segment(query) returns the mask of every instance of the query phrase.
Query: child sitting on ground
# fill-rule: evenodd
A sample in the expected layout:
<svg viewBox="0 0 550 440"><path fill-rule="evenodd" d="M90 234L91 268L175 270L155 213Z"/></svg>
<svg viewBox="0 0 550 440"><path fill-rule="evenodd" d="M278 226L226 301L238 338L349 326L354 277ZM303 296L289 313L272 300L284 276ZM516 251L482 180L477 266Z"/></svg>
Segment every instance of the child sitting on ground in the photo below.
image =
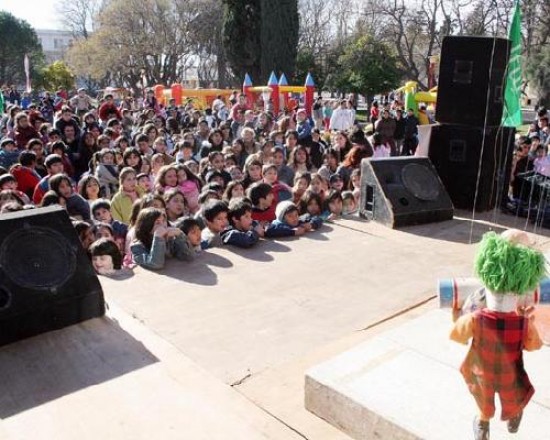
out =
<svg viewBox="0 0 550 440"><path fill-rule="evenodd" d="M99 162L96 169L96 177L98 178L100 185L100 189L102 196L109 199L118 191L119 183L118 178L119 180L118 168L115 161L115 154L113 150L104 147L98 154Z"/></svg>
<svg viewBox="0 0 550 440"><path fill-rule="evenodd" d="M229 204L229 210L228 215L230 226L221 233L222 243L228 244L243 248L247 248L251 247L259 241L265 234L264 228L256 221L252 219L252 207L249 201L243 198L237 198L231 200Z"/></svg>
<svg viewBox="0 0 550 440"><path fill-rule="evenodd" d="M196 253L200 253L201 249L201 229L200 224L195 218L189 217L180 220L176 225L176 227L180 228L184 233L187 237L189 243L192 247Z"/></svg>
<svg viewBox="0 0 550 440"><path fill-rule="evenodd" d="M164 268L166 257L174 257L180 260L184 260L189 261L193 259L195 253L181 229L167 226L166 216L163 211L153 207L143 209L138 215L135 227L135 239L130 248L134 262L139 265L146 268L156 270Z"/></svg>
<svg viewBox="0 0 550 440"><path fill-rule="evenodd" d="M129 223L132 211L132 204L144 194L143 189L137 185L136 172L133 168L126 167L121 170L119 178L120 184L119 190L115 195L111 201L111 211L113 218L127 224Z"/></svg>
<svg viewBox="0 0 550 440"><path fill-rule="evenodd" d="M361 187L361 170L359 169L354 169L351 174L350 179L352 192L358 205L360 203Z"/></svg>
<svg viewBox="0 0 550 440"><path fill-rule="evenodd" d="M305 193L311 182L311 174L307 172L305 173L297 173L294 179L294 185L292 189L293 197L293 202L297 205L299 204L302 198Z"/></svg>
<svg viewBox="0 0 550 440"><path fill-rule="evenodd" d="M150 194L152 191L153 183L152 185L151 177L149 174L145 173L141 173L136 176L137 181L137 185L144 191L144 194Z"/></svg>
<svg viewBox="0 0 550 440"><path fill-rule="evenodd" d="M79 194L74 191L70 178L66 174L60 173L53 176L49 179L49 185L50 189L56 192L60 196L64 197L66 201L66 209L70 216L80 220L89 221L91 222L90 206L86 200Z"/></svg>
<svg viewBox="0 0 550 440"><path fill-rule="evenodd" d="M300 221L298 208L295 204L289 201L283 201L278 204L276 210L276 219L265 229L265 237L274 238L292 236L299 236L316 229L316 226L321 226L317 223L305 222Z"/></svg>
<svg viewBox="0 0 550 440"><path fill-rule="evenodd" d="M104 238L108 239L116 243L115 240L114 233L113 229L110 224L101 222L95 223L92 227L93 233L96 241L97 240Z"/></svg>
<svg viewBox="0 0 550 440"><path fill-rule="evenodd" d="M300 201L300 211L301 215L307 214L311 216L321 216L322 212L323 203L322 199L320 195L308 189L305 193Z"/></svg>
<svg viewBox="0 0 550 440"><path fill-rule="evenodd" d="M91 224L87 222L80 220L74 220L72 224L79 238L81 244L85 251L88 252L90 245L95 241Z"/></svg>
<svg viewBox="0 0 550 440"><path fill-rule="evenodd" d="M91 210L94 221L108 224L112 228L115 240L121 251L125 249L125 242L128 231L128 226L118 220L114 220L111 214L111 206L109 201L105 199L98 199L92 203Z"/></svg>
<svg viewBox="0 0 550 440"><path fill-rule="evenodd" d="M324 178L318 173L313 173L311 177L310 183L308 189L314 193L319 195L323 201L324 198L327 191L328 193L328 185Z"/></svg>
<svg viewBox="0 0 550 440"><path fill-rule="evenodd" d="M21 199L25 205L31 204L30 198L24 193L18 190L18 181L13 175L8 173L9 174L4 174L0 176L0 191L5 190L11 190L15 192Z"/></svg>
<svg viewBox="0 0 550 440"><path fill-rule="evenodd" d="M206 226L201 233L201 248L206 249L214 247L218 247L222 245L221 232L227 227L228 207L222 200L209 200L205 205L201 211L203 217L206 224Z"/></svg>
<svg viewBox="0 0 550 440"><path fill-rule="evenodd" d="M188 168L182 164L177 164L175 165L177 172L177 183L185 198L189 211L193 214L199 210L199 204L198 200L201 187L202 187L200 179Z"/></svg>
<svg viewBox="0 0 550 440"><path fill-rule="evenodd" d="M258 182L253 184L248 188L247 193L248 198L251 202L253 207L252 212L252 219L264 224L273 221L276 217L275 211L276 205L274 202L274 196L271 185L262 182Z"/></svg>
<svg viewBox="0 0 550 440"><path fill-rule="evenodd" d="M342 214L344 215L348 215L356 213L358 208L356 200L354 195L352 191L345 191L341 193L342 197L343 205Z"/></svg>
<svg viewBox="0 0 550 440"><path fill-rule="evenodd" d="M93 242L89 249L92 261L92 264L97 274L104 275L113 275L116 270L120 270L122 266L122 255L119 249L115 243L107 238L100 238Z"/></svg>
<svg viewBox="0 0 550 440"><path fill-rule="evenodd" d="M343 209L343 201L342 196L340 192L336 190L331 190L326 197L324 201L323 212L321 216L324 219L329 221L337 219L341 217Z"/></svg>
<svg viewBox="0 0 550 440"><path fill-rule="evenodd" d="M274 202L276 205L279 201L288 200L292 198L292 188L284 183L278 181L277 166L273 164L268 164L262 166L262 176L263 182L271 185L274 196Z"/></svg>
<svg viewBox="0 0 550 440"><path fill-rule="evenodd" d="M244 188L241 182L233 180L229 183L225 189L222 199L227 203L234 198L240 198L244 197Z"/></svg>

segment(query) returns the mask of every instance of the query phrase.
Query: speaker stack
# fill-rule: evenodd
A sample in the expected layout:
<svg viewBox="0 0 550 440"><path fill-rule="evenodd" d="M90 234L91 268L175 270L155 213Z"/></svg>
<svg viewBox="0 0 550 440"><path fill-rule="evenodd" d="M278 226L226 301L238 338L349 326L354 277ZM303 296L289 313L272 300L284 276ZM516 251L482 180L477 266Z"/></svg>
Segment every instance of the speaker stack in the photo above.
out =
<svg viewBox="0 0 550 440"><path fill-rule="evenodd" d="M451 198L455 208L482 211L490 210L507 196L512 162L515 134L515 129L500 126L503 111L505 78L510 51L510 41L506 39L482 37L450 36L443 39L436 109L436 119L440 124L433 127L430 141L429 156Z"/></svg>
<svg viewBox="0 0 550 440"><path fill-rule="evenodd" d="M89 259L79 240L66 211L58 207L49 207L4 214L0 217L0 346L47 331L54 330L92 318L104 315L105 310L103 291Z"/></svg>

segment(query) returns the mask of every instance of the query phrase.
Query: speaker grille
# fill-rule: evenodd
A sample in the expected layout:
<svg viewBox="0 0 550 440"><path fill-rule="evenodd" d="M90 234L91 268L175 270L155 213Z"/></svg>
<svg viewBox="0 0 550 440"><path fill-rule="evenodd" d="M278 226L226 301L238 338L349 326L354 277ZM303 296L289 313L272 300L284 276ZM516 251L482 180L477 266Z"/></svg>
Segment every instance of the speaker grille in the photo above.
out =
<svg viewBox="0 0 550 440"><path fill-rule="evenodd" d="M22 287L33 289L50 290L59 288L73 275L76 269L76 252L65 237L52 229L39 227L21 229L10 234L4 241L0 249L0 263L6 276L10 278L12 282Z"/></svg>
<svg viewBox="0 0 550 440"><path fill-rule="evenodd" d="M1 286L0 287L0 311L6 310L10 307L12 299L12 295L11 294L5 287Z"/></svg>
<svg viewBox="0 0 550 440"><path fill-rule="evenodd" d="M419 199L429 201L435 201L439 196L440 192L439 190L440 184L437 178L430 169L423 165L413 163L405 165L401 172L401 178L406 189Z"/></svg>

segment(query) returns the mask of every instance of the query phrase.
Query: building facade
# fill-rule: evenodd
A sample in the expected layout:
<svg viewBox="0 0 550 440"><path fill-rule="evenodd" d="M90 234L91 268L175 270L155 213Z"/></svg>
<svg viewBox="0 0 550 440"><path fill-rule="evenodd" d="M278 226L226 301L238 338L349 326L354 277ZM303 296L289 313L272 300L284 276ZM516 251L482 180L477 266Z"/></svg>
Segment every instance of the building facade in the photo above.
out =
<svg viewBox="0 0 550 440"><path fill-rule="evenodd" d="M45 57L48 64L58 61L63 60L66 52L73 42L73 36L71 32L59 30L53 30L35 29L38 39L40 40Z"/></svg>

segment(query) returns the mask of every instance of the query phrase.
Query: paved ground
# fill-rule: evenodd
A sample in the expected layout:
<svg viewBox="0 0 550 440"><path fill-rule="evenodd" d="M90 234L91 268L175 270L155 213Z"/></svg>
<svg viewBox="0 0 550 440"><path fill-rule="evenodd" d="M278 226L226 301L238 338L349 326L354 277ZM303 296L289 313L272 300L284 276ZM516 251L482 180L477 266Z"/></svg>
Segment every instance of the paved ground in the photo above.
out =
<svg viewBox="0 0 550 440"><path fill-rule="evenodd" d="M122 332L116 326L96 327L95 321L54 334L41 336L0 350L0 365L11 380L0 385L0 405L4 408L0 430L15 438L19 428L43 430L42 438L74 438L75 432L100 437L110 424L116 427L113 438L146 438L146 434L162 428L160 438L203 438L199 436L181 435L180 426L189 420L176 416L177 410L188 411L192 433L199 433L202 424L204 438L220 438L220 431L238 433L238 426L246 431L226 438L274 438L345 439L345 435L303 409L304 370L365 340L382 329L392 327L434 307L435 286L438 277L469 276L476 242L484 231L500 228L494 222L521 227L523 220L491 212L470 221L471 213L458 212L454 221L395 230L358 220L344 220L300 239L260 243L255 249L240 251L224 248L205 253L192 264L174 262L160 275L137 268L133 277L124 281L102 279L108 301L114 308L117 320L129 323ZM541 230L538 239L543 250L550 247L549 231ZM56 421L68 412L73 411L69 431ZM138 420L144 405L152 407L151 417ZM51 350L54 360L43 368L40 362ZM163 412L162 401L173 402L174 411ZM162 383L160 395L155 399L154 378ZM201 386L210 390L199 406ZM81 368L97 370L94 374L78 374ZM245 413L252 414L250 423L242 424ZM225 414L214 430L216 414ZM106 425L101 427L101 414L107 414ZM119 342L105 346L105 337ZM188 400L180 401L181 393L188 393ZM92 354L99 348L102 355Z"/></svg>

